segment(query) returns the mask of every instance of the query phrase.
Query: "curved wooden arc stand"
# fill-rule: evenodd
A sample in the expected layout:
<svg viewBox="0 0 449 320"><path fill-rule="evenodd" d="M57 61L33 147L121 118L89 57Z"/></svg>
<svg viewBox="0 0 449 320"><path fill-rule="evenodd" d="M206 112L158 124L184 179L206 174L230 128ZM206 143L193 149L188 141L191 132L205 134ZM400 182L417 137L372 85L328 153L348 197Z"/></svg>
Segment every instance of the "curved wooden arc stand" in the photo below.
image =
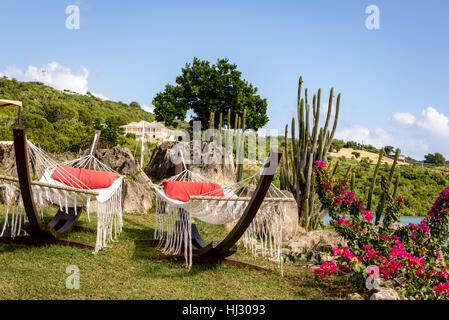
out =
<svg viewBox="0 0 449 320"><path fill-rule="evenodd" d="M199 263L217 264L222 263L239 266L245 266L256 269L260 271L267 271L268 269L252 264L227 258L237 251L237 243L243 235L255 217L269 189L280 160L282 156L282 151L272 149L270 153L269 160L265 165L263 172L255 190L242 216L237 223L224 240L218 243L212 242L206 245L201 237L195 224L192 224L192 245L193 261ZM168 259L175 259L181 261L185 259L183 255L165 255L156 257L157 260ZM160 244L160 240L150 239L145 240L141 240L141 242L149 245L156 246Z"/></svg>
<svg viewBox="0 0 449 320"><path fill-rule="evenodd" d="M0 243L10 243L32 245L40 246L54 244L84 248L95 248L93 244L88 244L72 240L64 239L63 235L72 229L80 231L93 231L95 230L75 225L81 214L82 207L72 208L67 208L68 213L60 209L48 224L43 223L36 208L34 200L28 163L28 158L25 127L19 124L14 127L13 131L16 165L20 189L25 212L28 219L28 223L24 225L24 229L30 236L4 237L0 237ZM91 149L96 148L100 132L96 131Z"/></svg>

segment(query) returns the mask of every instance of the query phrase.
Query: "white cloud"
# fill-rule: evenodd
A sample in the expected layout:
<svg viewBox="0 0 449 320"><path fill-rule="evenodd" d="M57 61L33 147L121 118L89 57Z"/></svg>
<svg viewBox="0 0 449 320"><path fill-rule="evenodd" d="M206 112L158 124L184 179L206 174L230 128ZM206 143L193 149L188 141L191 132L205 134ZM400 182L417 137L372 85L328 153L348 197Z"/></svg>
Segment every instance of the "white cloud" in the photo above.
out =
<svg viewBox="0 0 449 320"><path fill-rule="evenodd" d="M15 66L10 66L5 69L3 73L5 75L9 78L15 78L20 81L38 81L55 88L61 90L67 89L84 95L88 90L88 80L89 72L83 65L77 70L73 70L70 68L62 65L57 62L51 62L39 68L35 66L29 66L25 71Z"/></svg>
<svg viewBox="0 0 449 320"><path fill-rule="evenodd" d="M410 156L417 159L424 159L424 155L437 152L442 153L447 158L449 158L449 117L433 107L430 106L423 109L418 116L412 114L408 112L398 112L394 113L389 126L384 129L380 128L372 129L358 125L349 126L342 125L336 132L336 138L347 141L351 140L366 144L371 144L377 148L389 145L401 148L403 154Z"/></svg>
<svg viewBox="0 0 449 320"><path fill-rule="evenodd" d="M100 93L91 92L92 95L104 101L107 100L111 100L109 99L104 95Z"/></svg>
<svg viewBox="0 0 449 320"><path fill-rule="evenodd" d="M438 112L435 108L429 106L429 107L425 108L421 113L421 119L417 120L416 127L434 138L438 140L442 140L446 141L446 145L449 138L449 118L443 114Z"/></svg>
<svg viewBox="0 0 449 320"><path fill-rule="evenodd" d="M370 129L360 125L356 125L354 126L344 127L337 130L335 137L342 140L347 141L354 141L368 145L370 144L378 148L391 144L392 140L391 136L388 132L381 128Z"/></svg>
<svg viewBox="0 0 449 320"><path fill-rule="evenodd" d="M142 109L148 112L153 113L154 113L154 106L149 106L144 104L143 106L142 104Z"/></svg>
<svg viewBox="0 0 449 320"><path fill-rule="evenodd" d="M400 112L396 112L393 116L393 121L397 124L404 127L411 126L414 124L415 124L416 118L411 114L407 112L404 113Z"/></svg>

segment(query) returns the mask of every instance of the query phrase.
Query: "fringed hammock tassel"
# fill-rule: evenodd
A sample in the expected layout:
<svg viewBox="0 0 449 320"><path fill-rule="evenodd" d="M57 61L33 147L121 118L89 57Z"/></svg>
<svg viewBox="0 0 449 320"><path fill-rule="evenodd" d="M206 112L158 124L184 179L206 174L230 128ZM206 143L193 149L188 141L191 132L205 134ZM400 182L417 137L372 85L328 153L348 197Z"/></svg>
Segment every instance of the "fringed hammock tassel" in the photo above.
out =
<svg viewBox="0 0 449 320"><path fill-rule="evenodd" d="M255 184L261 172L260 170L253 176L233 185L222 188L224 195L223 200L207 199L208 194L202 195L204 199L185 202L171 199L166 196L164 190L156 187L156 222L154 237L160 243L159 247L164 254L177 255L184 254L187 268L192 268L192 231L191 226L194 218L210 224L225 224L240 219L255 189ZM278 262L282 270L283 260L281 256L282 230L286 207L285 202L275 201L264 201L256 216L243 236L242 241L246 250L254 256L260 255L270 260ZM168 180L184 181L211 182L197 174L186 169L182 172ZM267 198L288 198L285 194L272 185L267 194Z"/></svg>
<svg viewBox="0 0 449 320"><path fill-rule="evenodd" d="M52 175L59 163L53 160L41 149L27 141L29 158L36 175L41 176L39 182L50 184L51 186L44 186L32 185L34 203L42 220L45 206L56 205L62 212L69 213L69 208L74 208L76 216L80 207L85 205L89 221L90 221L91 195L89 194L58 189L54 187L67 187L66 185L53 179ZM122 176L118 176L108 188L91 190L82 182L68 172L62 171L58 173L66 180L86 190L97 192L99 196L95 196L97 219L97 239L94 253L108 246L111 242L115 241L122 230L123 223L122 212ZM4 181L2 187L6 215L0 236L4 236L9 226L11 238L23 234L22 225L27 220L20 194L18 182ZM63 164L76 168L83 168L86 164L95 171L116 172L91 155L77 159ZM15 172L11 173L16 176Z"/></svg>

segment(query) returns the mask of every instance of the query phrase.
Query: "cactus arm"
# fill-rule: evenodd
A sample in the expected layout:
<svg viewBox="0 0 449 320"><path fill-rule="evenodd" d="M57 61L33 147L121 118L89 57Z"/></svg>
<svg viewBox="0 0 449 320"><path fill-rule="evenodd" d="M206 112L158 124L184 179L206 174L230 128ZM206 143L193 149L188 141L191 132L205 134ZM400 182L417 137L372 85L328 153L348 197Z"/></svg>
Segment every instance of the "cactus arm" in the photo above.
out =
<svg viewBox="0 0 449 320"><path fill-rule="evenodd" d="M372 205L373 193L377 177L378 173L382 160L384 153L384 149L381 149L379 155L378 159L373 176L370 187L368 195L367 211L371 211Z"/></svg>
<svg viewBox="0 0 449 320"><path fill-rule="evenodd" d="M340 109L341 93L339 93L337 97L336 107L336 111L334 121L333 128L329 139L327 143L325 155L328 152L334 137L338 123L339 113Z"/></svg>
<svg viewBox="0 0 449 320"><path fill-rule="evenodd" d="M388 191L391 185L393 178L395 169L399 158L400 153L401 149L397 148L395 156L394 161L391 168L389 178L387 182L386 183L386 190ZM385 205L386 197L385 193L382 193L380 202L377 208L376 213L376 223L381 220L380 219Z"/></svg>

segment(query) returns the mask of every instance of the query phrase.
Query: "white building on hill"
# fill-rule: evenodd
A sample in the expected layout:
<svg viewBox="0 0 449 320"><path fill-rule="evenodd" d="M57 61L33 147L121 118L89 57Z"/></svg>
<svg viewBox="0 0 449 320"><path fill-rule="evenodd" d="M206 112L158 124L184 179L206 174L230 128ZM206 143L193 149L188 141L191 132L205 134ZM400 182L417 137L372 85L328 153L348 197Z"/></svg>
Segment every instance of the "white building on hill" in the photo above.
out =
<svg viewBox="0 0 449 320"><path fill-rule="evenodd" d="M144 141L174 141L174 135L173 131L167 128L163 124L154 121L150 123L143 120L139 122L133 122L129 124L122 126L125 130L125 134L130 133L135 134L137 140L142 140L142 135L145 131Z"/></svg>

